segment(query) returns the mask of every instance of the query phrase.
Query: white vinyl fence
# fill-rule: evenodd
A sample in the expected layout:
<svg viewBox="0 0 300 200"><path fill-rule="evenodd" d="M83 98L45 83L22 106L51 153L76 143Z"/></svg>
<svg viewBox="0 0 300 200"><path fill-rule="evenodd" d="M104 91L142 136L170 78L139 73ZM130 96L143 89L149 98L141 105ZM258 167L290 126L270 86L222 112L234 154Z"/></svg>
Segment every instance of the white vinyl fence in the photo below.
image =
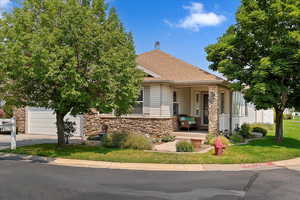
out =
<svg viewBox="0 0 300 200"><path fill-rule="evenodd" d="M230 131L230 114L221 114L219 117L219 130L222 132L226 131Z"/></svg>

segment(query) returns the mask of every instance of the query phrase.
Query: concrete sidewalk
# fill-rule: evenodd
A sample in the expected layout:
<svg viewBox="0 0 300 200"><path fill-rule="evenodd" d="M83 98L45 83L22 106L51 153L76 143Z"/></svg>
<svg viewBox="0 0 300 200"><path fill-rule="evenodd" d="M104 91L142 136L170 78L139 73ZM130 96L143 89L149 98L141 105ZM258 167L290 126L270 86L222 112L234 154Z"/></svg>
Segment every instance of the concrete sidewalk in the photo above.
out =
<svg viewBox="0 0 300 200"><path fill-rule="evenodd" d="M263 163L239 164L162 164L140 163L125 163L111 162L95 161L81 160L69 159L55 158L51 158L36 156L22 155L14 154L0 153L0 160L17 160L38 163L53 165L67 166L74 167L96 168L117 169L131 170L154 171L242 171L265 170L286 168L300 171L300 158L293 159L284 161L279 161Z"/></svg>

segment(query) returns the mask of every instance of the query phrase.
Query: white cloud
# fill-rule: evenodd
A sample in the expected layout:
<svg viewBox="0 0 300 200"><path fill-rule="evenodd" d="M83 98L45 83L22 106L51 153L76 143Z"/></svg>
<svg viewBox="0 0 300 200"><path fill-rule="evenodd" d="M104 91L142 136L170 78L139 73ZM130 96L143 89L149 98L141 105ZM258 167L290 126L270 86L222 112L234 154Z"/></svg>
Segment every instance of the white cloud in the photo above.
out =
<svg viewBox="0 0 300 200"><path fill-rule="evenodd" d="M174 24L167 20L164 20L165 23L172 27L178 27L198 32L201 27L210 26L215 26L222 23L222 22L226 20L225 16L216 14L217 13L211 12L205 12L204 7L202 3L194 2L193 1L190 5L182 7L185 9L189 11L189 15L179 21L179 23Z"/></svg>
<svg viewBox="0 0 300 200"><path fill-rule="evenodd" d="M0 17L1 19L2 13L7 7L10 3L10 0L0 0Z"/></svg>
<svg viewBox="0 0 300 200"><path fill-rule="evenodd" d="M174 27L174 24L173 23L166 19L164 19L163 22L171 27Z"/></svg>
<svg viewBox="0 0 300 200"><path fill-rule="evenodd" d="M0 0L0 8L3 8L7 6L10 2L10 0Z"/></svg>

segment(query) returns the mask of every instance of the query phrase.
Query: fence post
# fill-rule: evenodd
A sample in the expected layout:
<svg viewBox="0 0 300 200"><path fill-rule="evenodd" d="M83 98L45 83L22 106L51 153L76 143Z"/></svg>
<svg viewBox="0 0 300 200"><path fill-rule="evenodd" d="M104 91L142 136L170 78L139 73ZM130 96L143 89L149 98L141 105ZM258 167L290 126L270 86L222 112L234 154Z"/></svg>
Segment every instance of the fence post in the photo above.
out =
<svg viewBox="0 0 300 200"><path fill-rule="evenodd" d="M12 128L11 131L12 129L11 134L11 150L15 150L16 148L16 121L14 116L12 119L11 117L11 124Z"/></svg>

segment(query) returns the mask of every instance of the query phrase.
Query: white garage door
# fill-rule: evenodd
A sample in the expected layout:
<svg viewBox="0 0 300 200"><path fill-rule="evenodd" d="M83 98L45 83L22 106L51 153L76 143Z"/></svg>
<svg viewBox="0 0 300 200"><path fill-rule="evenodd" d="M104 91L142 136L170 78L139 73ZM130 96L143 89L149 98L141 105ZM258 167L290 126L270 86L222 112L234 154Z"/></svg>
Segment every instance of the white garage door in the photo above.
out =
<svg viewBox="0 0 300 200"><path fill-rule="evenodd" d="M28 131L26 131L30 134L39 134L52 135L56 135L57 130L56 125L56 117L52 110L47 109L43 108L32 107L28 107L27 112L27 127ZM81 136L82 130L82 117L78 116L79 117L75 117L68 115L64 118L66 119L64 120L69 119L69 121L74 121L76 124L76 130L74 134L74 136Z"/></svg>

